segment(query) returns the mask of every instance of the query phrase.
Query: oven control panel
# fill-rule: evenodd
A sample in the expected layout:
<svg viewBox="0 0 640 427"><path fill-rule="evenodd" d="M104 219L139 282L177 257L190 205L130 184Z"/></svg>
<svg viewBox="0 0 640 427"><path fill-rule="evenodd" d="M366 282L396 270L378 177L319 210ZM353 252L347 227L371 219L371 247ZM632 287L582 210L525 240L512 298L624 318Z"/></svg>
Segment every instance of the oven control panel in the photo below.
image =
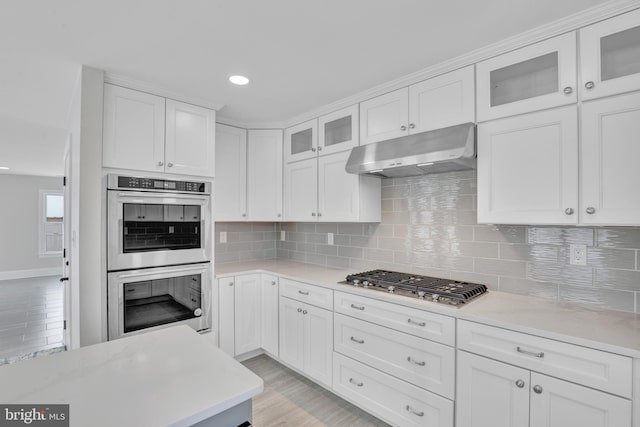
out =
<svg viewBox="0 0 640 427"><path fill-rule="evenodd" d="M166 191L173 192L196 193L209 193L208 188L208 183L203 182L179 181L151 178L147 178L124 176L117 176L116 189L131 189L151 191ZM112 177L108 177L111 185Z"/></svg>

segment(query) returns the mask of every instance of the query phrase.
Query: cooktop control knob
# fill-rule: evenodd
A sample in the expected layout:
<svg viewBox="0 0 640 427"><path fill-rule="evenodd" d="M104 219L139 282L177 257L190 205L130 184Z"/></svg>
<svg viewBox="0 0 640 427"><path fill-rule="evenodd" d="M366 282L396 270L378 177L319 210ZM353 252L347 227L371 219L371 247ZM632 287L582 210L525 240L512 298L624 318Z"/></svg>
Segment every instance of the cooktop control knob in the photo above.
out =
<svg viewBox="0 0 640 427"><path fill-rule="evenodd" d="M439 299L439 295L434 293L433 295L432 293L432 299L433 301L437 301Z"/></svg>
<svg viewBox="0 0 640 427"><path fill-rule="evenodd" d="M390 293L394 293L395 287L396 286L389 286L388 288L388 292Z"/></svg>
<svg viewBox="0 0 640 427"><path fill-rule="evenodd" d="M423 291L418 291L418 295L419 299L424 300L425 294L425 292Z"/></svg>
<svg viewBox="0 0 640 427"><path fill-rule="evenodd" d="M357 287L358 287L358 286L360 282L360 280L356 280L358 279L354 280L353 281L353 285Z"/></svg>
<svg viewBox="0 0 640 427"><path fill-rule="evenodd" d="M368 287L370 283L367 281L363 281L363 285L366 289Z"/></svg>

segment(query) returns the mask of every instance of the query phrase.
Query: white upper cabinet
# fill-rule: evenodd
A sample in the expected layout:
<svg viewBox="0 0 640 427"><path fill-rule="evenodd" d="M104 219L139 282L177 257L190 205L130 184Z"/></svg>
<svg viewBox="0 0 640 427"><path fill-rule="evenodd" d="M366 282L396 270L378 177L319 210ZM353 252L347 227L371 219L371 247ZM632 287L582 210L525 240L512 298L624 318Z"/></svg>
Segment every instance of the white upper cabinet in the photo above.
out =
<svg viewBox="0 0 640 427"><path fill-rule="evenodd" d="M476 67L477 105L477 116L479 122L573 103L577 102L576 77L576 33L570 32L478 63Z"/></svg>
<svg viewBox="0 0 640 427"><path fill-rule="evenodd" d="M247 219L251 221L281 221L283 210L283 135L281 130L248 130L247 170Z"/></svg>
<svg viewBox="0 0 640 427"><path fill-rule="evenodd" d="M154 172L164 172L164 166L165 102L165 98L112 85L104 84L103 156L103 167L130 169Z"/></svg>
<svg viewBox="0 0 640 427"><path fill-rule="evenodd" d="M582 77L581 81L582 89L582 99L591 99L640 89L640 10L636 10L592 25L580 30L580 57Z"/></svg>
<svg viewBox="0 0 640 427"><path fill-rule="evenodd" d="M442 128L468 122L475 122L475 91L474 66L472 65L461 69L435 77L363 102L360 105L360 144L362 145L395 138L415 133Z"/></svg>
<svg viewBox="0 0 640 427"><path fill-rule="evenodd" d="M478 223L576 224L578 217L578 115L576 105L482 123L478 127Z"/></svg>
<svg viewBox="0 0 640 427"><path fill-rule="evenodd" d="M633 93L584 103L582 108L581 157L581 189L580 218L582 223L590 225L640 225L640 194L637 185L640 180L640 169L637 164L640 157L640 145L637 140L640 133L640 93Z"/></svg>
<svg viewBox="0 0 640 427"><path fill-rule="evenodd" d="M316 157L318 146L318 124L317 119L314 119L285 129L285 139L286 161L291 162Z"/></svg>
<svg viewBox="0 0 640 427"><path fill-rule="evenodd" d="M215 154L215 111L185 103L167 99L166 104L165 166L165 171L179 174L205 176L214 176Z"/></svg>
<svg viewBox="0 0 640 427"><path fill-rule="evenodd" d="M360 103L360 145L362 145L395 138L407 135L408 131L408 88L403 88Z"/></svg>
<svg viewBox="0 0 640 427"><path fill-rule="evenodd" d="M415 133L432 130L469 122L475 122L475 81L474 66L473 65L432 78L409 87L409 133Z"/></svg>
<svg viewBox="0 0 640 427"><path fill-rule="evenodd" d="M288 164L285 167L284 187L285 215L285 221L317 221L317 215L318 189L317 180L318 162L316 158L313 158L302 161Z"/></svg>
<svg viewBox="0 0 640 427"><path fill-rule="evenodd" d="M214 206L215 221L236 221L246 219L246 181L247 153L246 130L230 126L218 124L216 128L216 153L215 160L216 178L213 183L214 187L213 197L215 201Z"/></svg>
<svg viewBox="0 0 640 427"><path fill-rule="evenodd" d="M341 110L319 117L318 122L319 141L318 150L319 155L329 154L342 151L349 150L358 145L359 139L359 123L358 106L357 104Z"/></svg>
<svg viewBox="0 0 640 427"><path fill-rule="evenodd" d="M117 86L104 84L103 159L103 167L214 177L215 138L215 111L204 108Z"/></svg>

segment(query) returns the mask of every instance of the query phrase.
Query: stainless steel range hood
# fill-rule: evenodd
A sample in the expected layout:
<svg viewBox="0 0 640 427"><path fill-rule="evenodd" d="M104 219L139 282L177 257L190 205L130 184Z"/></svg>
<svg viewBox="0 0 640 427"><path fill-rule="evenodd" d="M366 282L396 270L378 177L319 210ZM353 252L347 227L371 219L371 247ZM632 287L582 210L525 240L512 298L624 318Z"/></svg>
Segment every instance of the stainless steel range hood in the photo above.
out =
<svg viewBox="0 0 640 427"><path fill-rule="evenodd" d="M476 161L475 138L476 132L474 123L466 123L459 125L365 145L353 148L346 166L346 171L355 174L368 174L386 177L403 177L476 168Z"/></svg>

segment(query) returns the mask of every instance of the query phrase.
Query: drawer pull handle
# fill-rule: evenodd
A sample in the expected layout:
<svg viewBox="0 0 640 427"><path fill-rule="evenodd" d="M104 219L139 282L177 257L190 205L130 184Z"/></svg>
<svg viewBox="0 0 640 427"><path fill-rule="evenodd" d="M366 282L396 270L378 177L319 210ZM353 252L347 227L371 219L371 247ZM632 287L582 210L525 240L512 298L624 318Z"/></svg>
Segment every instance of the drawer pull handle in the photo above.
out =
<svg viewBox="0 0 640 427"><path fill-rule="evenodd" d="M419 366L425 366L426 364L426 362L424 361L417 361L413 359L409 356L407 357L407 361L408 361L415 364Z"/></svg>
<svg viewBox="0 0 640 427"><path fill-rule="evenodd" d="M358 387L362 387L364 385L363 382L359 382L355 380L352 377L351 379L350 377L349 382L357 386Z"/></svg>
<svg viewBox="0 0 640 427"><path fill-rule="evenodd" d="M358 306L354 304L351 304L350 307L358 310L365 310L365 307L363 306Z"/></svg>
<svg viewBox="0 0 640 427"><path fill-rule="evenodd" d="M363 340L356 339L355 337L351 336L350 339L352 341L359 344L364 344L365 341Z"/></svg>
<svg viewBox="0 0 640 427"><path fill-rule="evenodd" d="M543 358L544 356L544 352L534 352L525 350L518 346L517 345L516 351L517 349L517 352L539 358Z"/></svg>
<svg viewBox="0 0 640 427"><path fill-rule="evenodd" d="M410 405L406 405L406 410L411 413L415 415L420 417L424 416L424 412L422 411L417 411L412 408L411 407Z"/></svg>
<svg viewBox="0 0 640 427"><path fill-rule="evenodd" d="M408 322L409 324L413 324L422 327L426 326L426 322L417 322L410 318L409 317Z"/></svg>
<svg viewBox="0 0 640 427"><path fill-rule="evenodd" d="M305 296L309 295L309 292L307 291L298 290L298 293L302 295L306 295Z"/></svg>

